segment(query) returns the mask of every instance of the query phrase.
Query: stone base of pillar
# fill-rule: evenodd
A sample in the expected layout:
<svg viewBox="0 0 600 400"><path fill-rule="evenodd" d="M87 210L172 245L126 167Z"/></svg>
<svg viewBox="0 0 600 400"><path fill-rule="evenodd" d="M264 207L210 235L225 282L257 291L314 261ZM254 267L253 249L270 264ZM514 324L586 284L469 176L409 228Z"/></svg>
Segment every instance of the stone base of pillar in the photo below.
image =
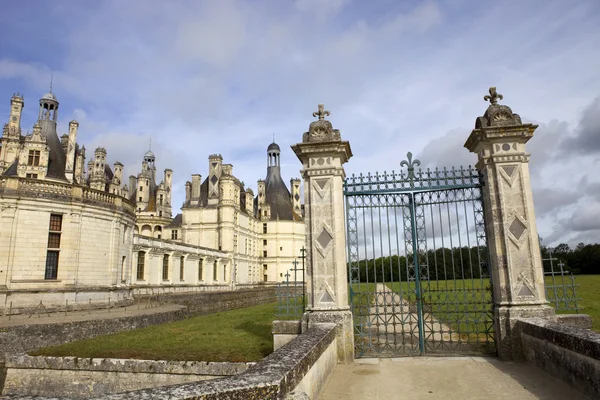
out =
<svg viewBox="0 0 600 400"><path fill-rule="evenodd" d="M496 330L495 335L498 357L502 360L524 361L525 359L521 344L521 335L517 328L516 321L519 318L552 318L555 314L555 309L547 305L509 305L507 306L496 306L494 315L495 327Z"/></svg>
<svg viewBox="0 0 600 400"><path fill-rule="evenodd" d="M337 326L337 332L336 337L337 341L338 363L352 363L354 360L354 331L353 316L350 310L309 310L303 314L302 321L302 331L304 332L315 324L320 323L335 323Z"/></svg>

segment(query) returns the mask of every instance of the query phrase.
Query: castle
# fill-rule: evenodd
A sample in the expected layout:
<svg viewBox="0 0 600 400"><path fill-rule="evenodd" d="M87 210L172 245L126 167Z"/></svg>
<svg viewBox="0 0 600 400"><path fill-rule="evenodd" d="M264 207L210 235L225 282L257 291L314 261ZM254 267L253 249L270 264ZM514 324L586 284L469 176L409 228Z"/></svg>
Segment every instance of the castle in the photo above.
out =
<svg viewBox="0 0 600 400"><path fill-rule="evenodd" d="M16 310L31 308L41 303L47 308L94 303L98 305L130 301L134 295L162 292L184 292L210 290L232 290L239 286L272 283L286 279L305 242L303 208L300 202L300 179L291 179L289 190L280 174L280 147L274 142L267 147L267 178L258 181L258 195L233 175L233 165L224 163L221 154L208 156L208 175L203 181L200 174L194 174L185 185L185 201L179 214L172 216L172 169L165 169L162 182L157 182L155 154L149 150L143 157L141 172L123 184L123 164L117 161L110 167L105 148L97 148L85 169L86 149L77 143L78 121L70 121L68 134L58 137L57 126L59 102L51 91L40 98L38 118L31 133L23 135L20 122L25 99L19 94L12 95L9 122L4 127L0 145L0 308Z"/></svg>

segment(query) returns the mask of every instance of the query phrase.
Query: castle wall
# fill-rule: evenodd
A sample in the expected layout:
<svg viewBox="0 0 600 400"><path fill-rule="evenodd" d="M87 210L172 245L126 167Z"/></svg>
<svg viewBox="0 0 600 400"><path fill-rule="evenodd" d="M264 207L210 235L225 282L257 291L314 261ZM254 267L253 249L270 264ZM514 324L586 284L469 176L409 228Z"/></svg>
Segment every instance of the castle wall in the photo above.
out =
<svg viewBox="0 0 600 400"><path fill-rule="evenodd" d="M133 206L119 197L90 189L59 183L18 178L8 178L0 184L0 271L0 307L9 308L12 301L12 309L32 307L42 301L44 306L51 307L58 301L62 307L67 300L72 304L83 300L76 292L98 291L104 294L94 295L94 301L107 301L110 294L101 288L116 288L129 283L129 261L132 253L134 220ZM60 234L60 244L49 247L58 251L58 266L55 278L45 276L46 264L48 257L51 214L62 218L60 231L52 231Z"/></svg>

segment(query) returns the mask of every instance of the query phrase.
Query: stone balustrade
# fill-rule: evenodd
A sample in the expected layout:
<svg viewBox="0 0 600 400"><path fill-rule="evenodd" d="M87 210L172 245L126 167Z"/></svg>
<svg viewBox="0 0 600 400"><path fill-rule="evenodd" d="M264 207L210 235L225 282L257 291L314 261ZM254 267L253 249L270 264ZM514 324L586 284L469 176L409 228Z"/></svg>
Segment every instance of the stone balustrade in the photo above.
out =
<svg viewBox="0 0 600 400"><path fill-rule="evenodd" d="M70 201L80 201L86 203L93 203L97 205L106 205L119 208L134 216L135 212L135 206L126 198L113 194L81 186L55 181L10 177L0 181L0 194L7 196L14 194L19 196L55 199L53 200L62 199Z"/></svg>

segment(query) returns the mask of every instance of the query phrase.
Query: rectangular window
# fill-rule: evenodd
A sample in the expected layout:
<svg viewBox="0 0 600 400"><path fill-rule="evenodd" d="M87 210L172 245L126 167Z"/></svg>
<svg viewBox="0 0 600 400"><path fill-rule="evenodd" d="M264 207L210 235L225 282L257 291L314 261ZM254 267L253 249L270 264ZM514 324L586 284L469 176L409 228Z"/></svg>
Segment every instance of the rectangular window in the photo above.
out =
<svg viewBox="0 0 600 400"><path fill-rule="evenodd" d="M184 270L185 260L184 256L181 256L180 259L180 281L184 281Z"/></svg>
<svg viewBox="0 0 600 400"><path fill-rule="evenodd" d="M33 166L39 166L40 158L40 151L38 150L30 150L28 154L28 165Z"/></svg>
<svg viewBox="0 0 600 400"><path fill-rule="evenodd" d="M143 186L140 186L139 191L142 192L143 190Z"/></svg>
<svg viewBox="0 0 600 400"><path fill-rule="evenodd" d="M145 258L145 252L141 251L138 252L137 270L136 279L139 281L144 280L144 276Z"/></svg>
<svg viewBox="0 0 600 400"><path fill-rule="evenodd" d="M47 247L50 248L55 249L59 249L60 247L60 242L61 234L59 233L50 232L49 234Z"/></svg>
<svg viewBox="0 0 600 400"><path fill-rule="evenodd" d="M138 199L139 203L140 202L142 201L142 197L140 196Z"/></svg>
<svg viewBox="0 0 600 400"><path fill-rule="evenodd" d="M163 205L163 196L162 193L159 197L159 205Z"/></svg>
<svg viewBox="0 0 600 400"><path fill-rule="evenodd" d="M56 214L50 214L49 231L47 249L47 254L44 277L48 280L53 280L57 279L58 263L59 258L60 242L62 230L62 215Z"/></svg>
<svg viewBox="0 0 600 400"><path fill-rule="evenodd" d="M217 262L215 259L213 266L213 280L216 281L218 280L217 269Z"/></svg>
<svg viewBox="0 0 600 400"><path fill-rule="evenodd" d="M171 233L171 239L173 240L177 240L178 238L178 231L176 230L172 230Z"/></svg>
<svg viewBox="0 0 600 400"><path fill-rule="evenodd" d="M45 271L45 280L56 280L57 278L58 261L59 257L59 251L48 250L47 255Z"/></svg>
<svg viewBox="0 0 600 400"><path fill-rule="evenodd" d="M267 241L265 238L263 241L263 245L266 246L267 245Z"/></svg>
<svg viewBox="0 0 600 400"><path fill-rule="evenodd" d="M267 224L265 223L263 223L263 233L266 234L267 232Z"/></svg>
<svg viewBox="0 0 600 400"><path fill-rule="evenodd" d="M198 262L198 280L201 281L203 280L203 259L200 259Z"/></svg>
<svg viewBox="0 0 600 400"><path fill-rule="evenodd" d="M223 282L226 282L227 280L227 266L225 263L223 266Z"/></svg>
<svg viewBox="0 0 600 400"><path fill-rule="evenodd" d="M62 227L62 215L53 214L52 213L50 217L50 221L49 230L51 231L60 232Z"/></svg>
<svg viewBox="0 0 600 400"><path fill-rule="evenodd" d="M27 173L26 176L26 178L32 179L36 179L38 178L38 174Z"/></svg>
<svg viewBox="0 0 600 400"><path fill-rule="evenodd" d="M169 272L169 256L170 255L166 254L163 256L163 260L162 279L164 280L168 280Z"/></svg>
<svg viewBox="0 0 600 400"><path fill-rule="evenodd" d="M267 250L263 251L263 257L267 257L267 251L265 251Z"/></svg>

